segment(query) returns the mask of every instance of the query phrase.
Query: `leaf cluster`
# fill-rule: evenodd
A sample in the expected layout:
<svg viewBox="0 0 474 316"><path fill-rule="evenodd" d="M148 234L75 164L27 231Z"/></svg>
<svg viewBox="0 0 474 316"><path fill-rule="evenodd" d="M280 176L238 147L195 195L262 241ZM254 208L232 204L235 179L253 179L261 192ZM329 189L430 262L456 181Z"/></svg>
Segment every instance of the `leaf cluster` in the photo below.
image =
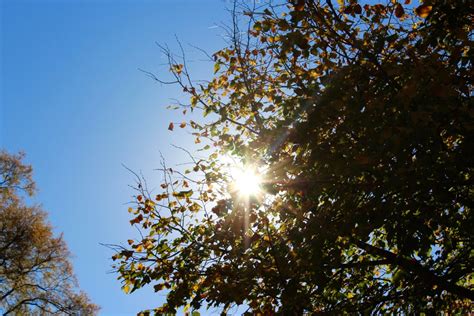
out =
<svg viewBox="0 0 474 316"><path fill-rule="evenodd" d="M118 253L120 278L137 289L151 282L157 291L167 289L167 303L154 312L176 312L179 306L190 306L197 310L204 304L223 307L224 314L232 305L246 304L252 313L296 314L325 312L342 313L403 313L445 311L469 312L474 295L472 285L473 126L472 93L472 4L464 1L427 1L414 7L409 1L367 4L352 0L334 4L330 1L291 1L284 3L270 3L257 7L236 9L228 47L213 54L215 75L206 85L190 81L186 65L170 60L176 81L190 97L190 110L199 109L211 118L203 124L191 123L195 136L208 142L209 157L195 162L193 170L177 175L187 177L194 172L201 174L192 193L169 191L170 185L184 183L172 178L178 174L165 168L165 205L156 204L160 199L139 198L134 222L147 231L143 240ZM222 157L226 155L263 168L264 196L242 200L231 189ZM200 208L190 209L194 203L201 203ZM147 203L154 203L147 212Z"/></svg>

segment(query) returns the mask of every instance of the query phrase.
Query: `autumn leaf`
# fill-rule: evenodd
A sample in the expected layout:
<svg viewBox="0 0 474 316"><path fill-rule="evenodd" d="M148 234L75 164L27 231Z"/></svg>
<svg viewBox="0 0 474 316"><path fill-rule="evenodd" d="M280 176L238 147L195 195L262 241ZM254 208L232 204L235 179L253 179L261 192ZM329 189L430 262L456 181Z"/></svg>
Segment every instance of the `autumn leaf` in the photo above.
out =
<svg viewBox="0 0 474 316"><path fill-rule="evenodd" d="M123 288L123 290L127 295L130 291L130 286L129 285L125 285Z"/></svg>
<svg viewBox="0 0 474 316"><path fill-rule="evenodd" d="M143 219L143 215L141 214L140 214L135 218L130 221L130 223L131 225L140 223Z"/></svg>
<svg viewBox="0 0 474 316"><path fill-rule="evenodd" d="M305 6L305 0L296 0L294 6L295 11L303 11Z"/></svg>
<svg viewBox="0 0 474 316"><path fill-rule="evenodd" d="M181 74L183 69L183 65L181 64L176 64L171 67L172 71L176 73L178 75L180 75Z"/></svg>
<svg viewBox="0 0 474 316"><path fill-rule="evenodd" d="M401 4L397 3L395 9L395 16L398 18L400 18L404 16L405 12Z"/></svg>
<svg viewBox="0 0 474 316"><path fill-rule="evenodd" d="M174 127L174 124L171 122L168 127L168 130L173 131Z"/></svg>
<svg viewBox="0 0 474 316"><path fill-rule="evenodd" d="M156 292L160 291L165 288L165 285L161 283L159 284L154 285L154 291Z"/></svg>
<svg viewBox="0 0 474 316"><path fill-rule="evenodd" d="M420 17L423 18L427 18L429 15L432 9L432 6L430 5L423 4L415 9L415 13Z"/></svg>
<svg viewBox="0 0 474 316"><path fill-rule="evenodd" d="M214 54L214 76L189 88L187 80L176 79L190 100L194 121L185 119L194 130L195 151L190 153L192 164L178 165L174 172L164 166L164 182L171 184L157 189L173 196L146 213L141 202L134 214L145 214L140 228L150 240L139 253L135 244L128 246L135 251L130 258L121 257L118 269L123 281L134 279L133 287L169 282L171 289L162 312L175 313L188 304L190 312L210 304L246 303L253 314L275 311L281 315L303 314L307 311L379 310L388 314L401 313L400 296L410 310L423 311L429 303L444 310L463 301L470 286L466 277L445 281L437 277L440 267L451 266L461 274L473 270L466 256L469 238L468 228L471 171L468 159L469 111L469 67L463 60L469 50L469 38L463 30L470 30L469 18L463 1L449 1L449 10L420 24L420 18L435 16L428 0L411 6L407 0L364 1L362 9L357 0L319 1L288 0L279 10L263 4L248 20L250 29L244 45L239 34L229 34L233 43ZM230 155L240 163L262 168L261 193L244 195L237 190L233 172L224 167L223 155ZM434 280L438 280L436 292L417 291L432 288ZM391 276L403 277L396 271L404 271L406 276L395 282ZM138 271L138 262L147 262L146 269ZM185 118L175 118L176 127ZM465 294L449 293L456 288Z"/></svg>
<svg viewBox="0 0 474 316"><path fill-rule="evenodd" d="M357 3L354 7L354 9L353 9L355 14L361 14L362 12L362 7L358 4Z"/></svg>
<svg viewBox="0 0 474 316"><path fill-rule="evenodd" d="M216 73L220 70L221 64L218 62L214 64L214 73Z"/></svg>

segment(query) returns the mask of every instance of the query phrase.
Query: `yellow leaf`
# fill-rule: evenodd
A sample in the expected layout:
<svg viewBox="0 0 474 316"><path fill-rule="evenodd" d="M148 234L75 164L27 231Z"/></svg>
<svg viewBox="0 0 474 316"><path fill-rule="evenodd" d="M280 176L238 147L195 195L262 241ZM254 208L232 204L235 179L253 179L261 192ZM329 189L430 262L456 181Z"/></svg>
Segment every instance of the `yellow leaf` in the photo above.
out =
<svg viewBox="0 0 474 316"><path fill-rule="evenodd" d="M130 291L130 287L127 285L123 287L123 290L127 295Z"/></svg>
<svg viewBox="0 0 474 316"><path fill-rule="evenodd" d="M218 62L214 64L214 73L217 73L220 69L221 64Z"/></svg>
<svg viewBox="0 0 474 316"><path fill-rule="evenodd" d="M197 97L193 95L192 97L191 95L191 106L194 106L192 107L196 106L198 99Z"/></svg>
<svg viewBox="0 0 474 316"><path fill-rule="evenodd" d="M172 71L173 71L178 75L180 75L182 71L183 67L183 65L181 64L177 64L172 66Z"/></svg>
<svg viewBox="0 0 474 316"><path fill-rule="evenodd" d="M187 313L190 307L190 304L188 304L184 307L183 312L186 313Z"/></svg>

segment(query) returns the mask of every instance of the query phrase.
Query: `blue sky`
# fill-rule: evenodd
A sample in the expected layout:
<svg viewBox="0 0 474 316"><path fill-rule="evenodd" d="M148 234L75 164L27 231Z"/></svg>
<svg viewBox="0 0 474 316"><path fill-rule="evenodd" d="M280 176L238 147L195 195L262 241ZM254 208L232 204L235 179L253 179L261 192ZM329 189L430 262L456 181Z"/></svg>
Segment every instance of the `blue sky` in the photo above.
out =
<svg viewBox="0 0 474 316"><path fill-rule="evenodd" d="M212 53L223 46L222 31L213 25L228 21L231 15L224 9L230 6L230 1L216 0L198 1L144 0L115 1L107 0L35 1L1 0L0 145L11 152L26 151L28 163L32 164L39 191L34 201L42 204L57 232L62 232L74 256L73 263L81 286L102 309L101 315L133 315L140 310L157 306L164 300L149 289L126 295L122 293L115 274L109 274L112 252L98 243L123 243L137 233L129 225L129 216L126 204L133 192L127 185L133 183L133 177L121 166L122 162L135 171L141 171L151 182L160 175L152 169L159 167L160 150L170 164L183 159L180 152L172 148L171 143L192 149L192 140L183 130L171 133L166 129L170 121L181 121L180 113L165 109L171 98L183 96L177 87L159 85L140 72L139 67L166 77L165 60L154 42L168 44L177 51L175 35L182 41L191 59L196 59L196 52L186 44L194 44ZM205 63L192 63L193 72L199 80L208 77L213 68Z"/></svg>

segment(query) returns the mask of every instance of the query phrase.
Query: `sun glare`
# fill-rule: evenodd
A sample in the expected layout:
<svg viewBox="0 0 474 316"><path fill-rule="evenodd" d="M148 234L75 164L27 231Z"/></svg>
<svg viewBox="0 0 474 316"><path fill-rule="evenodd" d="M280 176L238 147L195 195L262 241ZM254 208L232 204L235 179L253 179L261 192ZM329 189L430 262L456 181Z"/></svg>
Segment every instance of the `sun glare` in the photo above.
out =
<svg viewBox="0 0 474 316"><path fill-rule="evenodd" d="M230 184L233 192L236 192L239 196L243 198L247 198L251 196L258 196L262 193L262 178L259 171L255 166L243 164L241 160L236 159L227 155L223 155L219 158L223 168L225 169L230 177Z"/></svg>
<svg viewBox="0 0 474 316"><path fill-rule="evenodd" d="M261 179L255 170L249 167L247 168L235 168L232 172L232 177L234 182L235 188L239 193L241 195L247 197L253 195L257 195L261 190Z"/></svg>

